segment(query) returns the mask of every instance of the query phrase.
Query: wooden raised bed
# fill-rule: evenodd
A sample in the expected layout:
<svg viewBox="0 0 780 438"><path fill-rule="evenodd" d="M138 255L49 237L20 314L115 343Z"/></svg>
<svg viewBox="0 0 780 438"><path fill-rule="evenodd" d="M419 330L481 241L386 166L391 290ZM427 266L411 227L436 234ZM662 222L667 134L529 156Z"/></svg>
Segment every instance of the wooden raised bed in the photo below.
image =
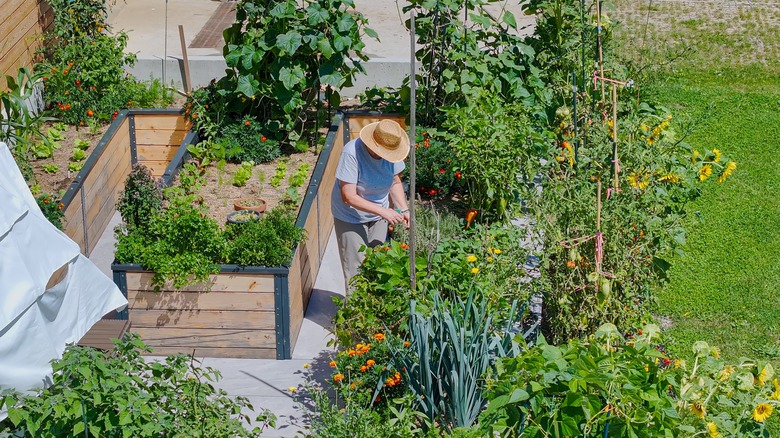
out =
<svg viewBox="0 0 780 438"><path fill-rule="evenodd" d="M93 151L63 197L64 232L80 246L82 252L88 256L107 227L115 211L116 204L132 165L140 161L152 169L156 176L163 176L166 167L160 165L161 160L169 162L183 144L189 144L195 140L195 134L189 134L190 124L184 119L183 110L122 110Z"/></svg>
<svg viewBox="0 0 780 438"><path fill-rule="evenodd" d="M366 124L384 118L392 118L403 123L403 118L363 113L335 116L307 189L295 226L306 229L306 239L296 248L289 265L274 267L243 267L235 265L222 265L220 273L211 277L210 284L199 284L179 290L154 291L151 281L153 274L138 265L112 264L115 282L128 297L132 330L138 333L157 355L183 353L209 357L264 358L290 359L299 334L305 313L333 226L330 204L331 191L335 182L335 171L344 144ZM180 151L168 168L167 182L186 155Z"/></svg>

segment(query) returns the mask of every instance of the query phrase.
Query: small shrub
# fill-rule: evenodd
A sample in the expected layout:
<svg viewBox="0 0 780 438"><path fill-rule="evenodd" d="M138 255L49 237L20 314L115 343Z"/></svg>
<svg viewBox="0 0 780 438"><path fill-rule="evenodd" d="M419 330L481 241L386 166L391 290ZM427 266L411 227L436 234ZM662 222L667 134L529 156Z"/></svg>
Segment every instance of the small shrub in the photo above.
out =
<svg viewBox="0 0 780 438"><path fill-rule="evenodd" d="M270 129L251 119L246 119L240 122L230 122L223 127L215 141L223 144L226 150L230 152L227 156L227 160L235 162L252 161L256 163L264 163L272 161L281 155L281 151L278 140L268 137L270 134Z"/></svg>
<svg viewBox="0 0 780 438"><path fill-rule="evenodd" d="M280 208L276 208L266 213L260 220L252 221L242 224L230 224L225 231L225 237L228 242L227 262L244 266L278 266L290 262L293 254L293 249L303 238L303 229L295 227L295 216Z"/></svg>
<svg viewBox="0 0 780 438"><path fill-rule="evenodd" d="M128 229L131 229L139 227L144 228L148 225L150 218L162 208L162 194L159 185L154 179L149 169L145 166L141 164L135 164L125 181L125 188L120 197L117 203L117 209L120 213L124 222Z"/></svg>
<svg viewBox="0 0 780 438"><path fill-rule="evenodd" d="M46 193L36 196L36 201L44 215L53 225L59 229L63 229L63 225L62 220L64 216L63 210L64 206L60 200L62 198L51 194Z"/></svg>
<svg viewBox="0 0 780 438"><path fill-rule="evenodd" d="M8 410L8 418L0 423L0 434L7 432L9 436L28 437L97 436L111 438L134 436L253 437L274 421L273 415L266 412L257 418L264 423L250 432L244 425L252 420L241 410L253 410L252 405L244 397L232 397L214 385L221 377L218 371L208 367L201 367L197 359L184 355L170 356L161 361L146 362L143 356L152 352L134 333L122 341L116 341L113 351L105 352L86 347L69 346L61 358L52 363L53 373L51 386L28 394L5 392L0 395L0 408Z"/></svg>

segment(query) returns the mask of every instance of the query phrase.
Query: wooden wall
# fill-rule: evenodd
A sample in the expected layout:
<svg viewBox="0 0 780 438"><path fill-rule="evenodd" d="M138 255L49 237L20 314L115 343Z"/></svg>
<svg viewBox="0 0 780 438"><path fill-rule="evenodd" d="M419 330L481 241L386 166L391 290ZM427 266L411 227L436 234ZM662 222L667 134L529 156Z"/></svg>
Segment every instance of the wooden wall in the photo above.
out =
<svg viewBox="0 0 780 438"><path fill-rule="evenodd" d="M192 354L201 357L261 358L276 359L275 303L274 298L275 280L273 274L221 274L212 277L211 290L207 291L202 285L176 290L155 291L151 283L153 274L146 272L126 272L131 331L136 332L153 348L153 355L167 355L179 353Z"/></svg>
<svg viewBox="0 0 780 438"><path fill-rule="evenodd" d="M156 178L162 176L191 127L191 123L180 114L165 114L147 115L135 114L135 140L138 162L147 166Z"/></svg>
<svg viewBox="0 0 780 438"><path fill-rule="evenodd" d="M6 85L4 75L10 75L15 76L20 67L31 67L34 63L35 53L41 46L43 29L49 26L53 18L51 7L39 0L1 0L0 5L0 89L4 89Z"/></svg>
<svg viewBox="0 0 780 438"><path fill-rule="evenodd" d="M124 189L124 182L131 169L131 150L129 134L129 119L124 117L118 128L108 132L114 134L109 138L103 138L94 152L89 158L85 167L89 166L89 172L85 175L79 174L83 179L80 187L70 203L64 208L64 232L79 244L84 254L88 255L95 246L108 225L114 213L120 192ZM84 225L84 217L86 217L86 229ZM99 147L105 141L105 147Z"/></svg>

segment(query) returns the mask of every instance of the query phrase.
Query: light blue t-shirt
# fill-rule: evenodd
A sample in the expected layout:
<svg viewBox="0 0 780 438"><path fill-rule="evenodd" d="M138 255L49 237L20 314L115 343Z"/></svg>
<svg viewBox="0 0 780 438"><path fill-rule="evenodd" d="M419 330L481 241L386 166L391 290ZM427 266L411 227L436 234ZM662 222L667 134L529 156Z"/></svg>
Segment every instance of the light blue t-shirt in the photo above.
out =
<svg viewBox="0 0 780 438"><path fill-rule="evenodd" d="M386 208L389 206L389 191L392 185L394 175L401 173L405 167L404 162L393 163L381 158L377 159L370 155L364 143L359 138L348 142L344 147L336 171L336 181L333 189L331 201L331 209L334 217L344 222L351 223L366 223L378 220L380 216L359 210L345 204L342 199L340 188L340 181L356 184L356 190L358 195L369 201Z"/></svg>

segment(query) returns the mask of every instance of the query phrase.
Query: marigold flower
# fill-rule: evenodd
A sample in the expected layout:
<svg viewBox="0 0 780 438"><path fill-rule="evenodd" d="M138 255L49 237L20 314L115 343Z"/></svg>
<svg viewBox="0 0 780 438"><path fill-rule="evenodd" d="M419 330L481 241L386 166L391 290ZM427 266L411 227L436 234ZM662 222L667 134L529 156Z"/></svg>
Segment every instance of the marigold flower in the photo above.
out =
<svg viewBox="0 0 780 438"><path fill-rule="evenodd" d="M477 274L479 272L479 268L475 267L471 269L471 273L473 274Z"/></svg>
<svg viewBox="0 0 780 438"><path fill-rule="evenodd" d="M374 339L377 341L381 341L385 339L385 335L382 333L378 333L374 335Z"/></svg>
<svg viewBox="0 0 780 438"><path fill-rule="evenodd" d="M772 405L767 403L762 403L757 405L753 412L753 419L758 422L763 422L772 414L774 409Z"/></svg>
<svg viewBox="0 0 780 438"><path fill-rule="evenodd" d="M337 362L332 360L332 361L329 362L329 366L333 368L335 368L337 366Z"/></svg>
<svg viewBox="0 0 780 438"><path fill-rule="evenodd" d="M706 410L704 406L699 402L695 402L691 404L690 408L691 412L701 419L705 417L706 413Z"/></svg>
<svg viewBox="0 0 780 438"><path fill-rule="evenodd" d="M473 255L469 255L466 257L466 261L470 263L475 262L477 259L477 257Z"/></svg>
<svg viewBox="0 0 780 438"><path fill-rule="evenodd" d="M345 376L341 373L337 373L339 374L334 375L333 379L335 382L339 382L343 381L344 377Z"/></svg>
<svg viewBox="0 0 780 438"><path fill-rule="evenodd" d="M348 353L347 351L348 356L354 356L356 353L356 351L351 349L349 351L348 349Z"/></svg>
<svg viewBox="0 0 780 438"><path fill-rule="evenodd" d="M251 124L252 123L248 120L244 122L245 126L250 126Z"/></svg>
<svg viewBox="0 0 780 438"><path fill-rule="evenodd" d="M368 367L364 365L360 367L360 371L362 372L366 372L368 369Z"/></svg>
<svg viewBox="0 0 780 438"><path fill-rule="evenodd" d="M412 344L408 341L404 341L404 347L408 347Z"/></svg>
<svg viewBox="0 0 780 438"><path fill-rule="evenodd" d="M372 359L370 359L366 361L366 366L371 367L375 365L377 363Z"/></svg>

